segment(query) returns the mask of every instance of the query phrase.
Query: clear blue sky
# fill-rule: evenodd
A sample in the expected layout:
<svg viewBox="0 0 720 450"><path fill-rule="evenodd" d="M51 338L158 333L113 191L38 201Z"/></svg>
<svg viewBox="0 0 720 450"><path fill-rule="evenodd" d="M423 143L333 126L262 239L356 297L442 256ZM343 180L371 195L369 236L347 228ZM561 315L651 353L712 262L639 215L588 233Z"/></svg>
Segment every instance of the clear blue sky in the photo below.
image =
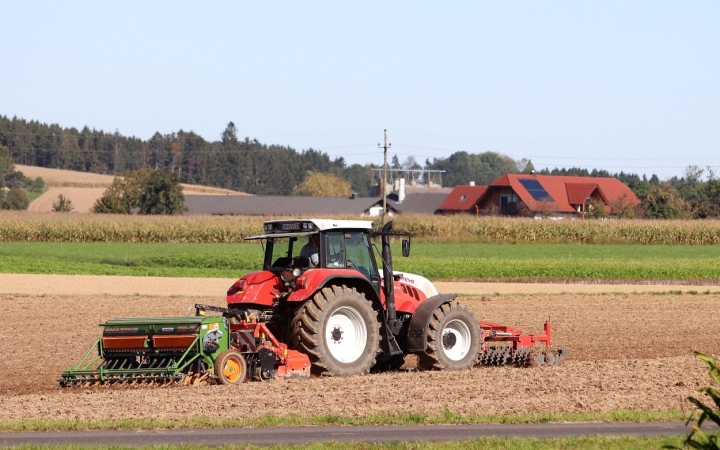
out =
<svg viewBox="0 0 720 450"><path fill-rule="evenodd" d="M446 157L457 151L478 152L495 151L517 159L530 158L537 168L578 166L669 177L682 175L687 165L720 167L720 1L491 2L385 1L235 1L231 2L139 1L44 2L0 0L0 114L69 127L88 127L149 139L153 134L192 130L208 140L217 140L228 122L235 122L240 135L265 143L291 146L297 150L314 148L353 163L382 163L382 152L377 148L386 127L392 147L389 154L419 160Z"/></svg>

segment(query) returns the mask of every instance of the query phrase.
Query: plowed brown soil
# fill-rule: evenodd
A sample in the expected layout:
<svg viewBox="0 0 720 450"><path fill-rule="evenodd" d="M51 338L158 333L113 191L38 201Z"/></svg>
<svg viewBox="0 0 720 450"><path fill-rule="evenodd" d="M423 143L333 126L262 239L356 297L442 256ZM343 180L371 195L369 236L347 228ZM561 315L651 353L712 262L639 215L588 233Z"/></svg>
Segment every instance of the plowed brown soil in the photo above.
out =
<svg viewBox="0 0 720 450"><path fill-rule="evenodd" d="M440 414L446 408L456 413L499 414L553 412L606 411L622 408L662 410L688 408L685 398L710 382L703 365L691 355L692 350L720 354L720 295L667 295L633 294L601 295L555 294L464 297L460 300L480 318L510 324L531 333L541 332L544 318L552 316L554 346L568 349L569 356L564 366L527 368L483 367L461 372L418 372L411 368L401 372L341 378L317 378L291 381L251 382L235 387L213 386L196 387L59 390L55 383L62 370L76 364L102 330L96 325L111 317L190 315L195 301L208 302L208 297L91 296L31 296L0 294L0 311L5 322L0 330L0 420L43 419L99 419L144 418L181 419L190 417L247 418L267 414L304 416L330 414L354 417L380 413ZM221 296L213 303L222 304Z"/></svg>

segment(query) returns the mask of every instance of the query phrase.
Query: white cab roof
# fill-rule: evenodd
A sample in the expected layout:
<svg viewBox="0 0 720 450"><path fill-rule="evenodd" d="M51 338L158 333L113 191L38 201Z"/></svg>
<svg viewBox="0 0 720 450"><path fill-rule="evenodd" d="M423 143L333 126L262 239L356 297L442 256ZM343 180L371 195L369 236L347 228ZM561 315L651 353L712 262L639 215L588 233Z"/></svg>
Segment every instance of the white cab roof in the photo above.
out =
<svg viewBox="0 0 720 450"><path fill-rule="evenodd" d="M319 219L318 219L309 218L311 219L298 219L276 220L267 221L264 223L276 223L299 222L311 222L320 230L347 229L364 229L368 230L372 229L372 221L350 220Z"/></svg>
<svg viewBox="0 0 720 450"><path fill-rule="evenodd" d="M266 234L248 237L244 240L251 240L275 238L296 237L305 236L316 233L320 231L337 230L372 230L372 221L348 220L320 219L279 219L264 222L264 230Z"/></svg>

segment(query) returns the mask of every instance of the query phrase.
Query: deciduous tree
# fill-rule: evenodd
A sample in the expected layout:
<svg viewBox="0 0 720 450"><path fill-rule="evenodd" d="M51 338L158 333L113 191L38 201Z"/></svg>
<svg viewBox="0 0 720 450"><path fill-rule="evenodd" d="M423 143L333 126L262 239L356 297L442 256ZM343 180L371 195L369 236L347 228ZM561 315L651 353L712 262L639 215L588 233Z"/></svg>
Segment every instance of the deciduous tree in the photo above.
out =
<svg viewBox="0 0 720 450"><path fill-rule="evenodd" d="M95 204L94 211L100 213L110 213L127 214L137 207L139 214L181 214L187 210L184 204L184 197L178 175L163 171L156 171L146 168L135 171L128 171L123 178L115 178L112 184Z"/></svg>
<svg viewBox="0 0 720 450"><path fill-rule="evenodd" d="M139 199L139 214L174 215L178 215L188 210L184 203L184 196L179 178L176 174L163 171L153 171L150 175L143 187Z"/></svg>
<svg viewBox="0 0 720 450"><path fill-rule="evenodd" d="M340 178L330 174L308 171L305 180L293 189L293 195L302 196L335 197L349 197L352 193L352 189L350 183Z"/></svg>

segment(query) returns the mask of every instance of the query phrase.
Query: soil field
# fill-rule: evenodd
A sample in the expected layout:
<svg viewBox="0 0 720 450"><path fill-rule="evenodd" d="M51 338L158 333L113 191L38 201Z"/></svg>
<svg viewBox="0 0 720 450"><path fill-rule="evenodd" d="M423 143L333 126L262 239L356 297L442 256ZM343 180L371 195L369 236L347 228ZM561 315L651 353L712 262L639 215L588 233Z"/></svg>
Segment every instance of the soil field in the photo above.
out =
<svg viewBox="0 0 720 450"><path fill-rule="evenodd" d="M27 210L31 212L49 212L53 210L53 203L57 202L58 196L62 195L71 201L73 207L72 212L77 213L90 213L97 199L101 198L106 190L106 187L50 187L46 192L31 203Z"/></svg>
<svg viewBox="0 0 720 450"><path fill-rule="evenodd" d="M251 382L236 387L214 386L164 388L82 389L59 390L55 383L62 370L76 364L102 330L96 324L113 317L191 315L194 302L222 304L222 298L174 296L43 295L39 296L0 294L0 311L6 323L0 332L0 405L0 421L36 419L113 419L132 418L185 419L192 416L219 419L251 418L268 414L309 416L332 414L353 417L382 413L440 414L446 409L461 414L494 414L597 411L624 409L690 409L685 399L710 382L703 365L691 355L692 350L719 354L720 316L720 295L585 294L551 294L491 296L475 295L460 300L481 318L514 325L528 332L541 332L544 318L552 316L554 346L568 349L569 357L563 367L514 368L508 367L482 367L460 372L416 372L411 357L401 372L341 378L314 378L307 380Z"/></svg>

